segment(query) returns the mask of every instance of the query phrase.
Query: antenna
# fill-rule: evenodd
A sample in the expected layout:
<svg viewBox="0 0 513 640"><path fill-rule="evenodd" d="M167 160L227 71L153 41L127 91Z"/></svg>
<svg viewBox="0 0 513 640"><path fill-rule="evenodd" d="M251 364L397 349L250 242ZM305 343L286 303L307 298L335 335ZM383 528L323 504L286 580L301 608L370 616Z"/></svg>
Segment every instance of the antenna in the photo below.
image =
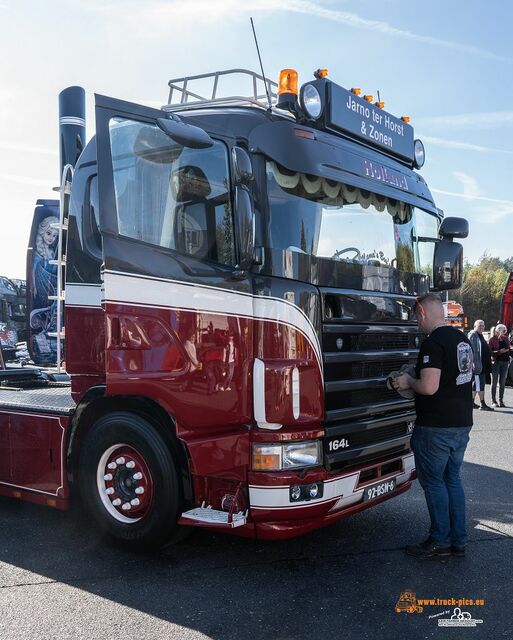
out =
<svg viewBox="0 0 513 640"><path fill-rule="evenodd" d="M379 89L378 91L377 89L378 102L381 102L380 95Z"/></svg>
<svg viewBox="0 0 513 640"><path fill-rule="evenodd" d="M264 84L269 106L269 110L273 109L272 108L272 104L271 99L268 88L261 57L257 38L252 16L250 20L253 33L256 47L259 60L263 78Z"/></svg>

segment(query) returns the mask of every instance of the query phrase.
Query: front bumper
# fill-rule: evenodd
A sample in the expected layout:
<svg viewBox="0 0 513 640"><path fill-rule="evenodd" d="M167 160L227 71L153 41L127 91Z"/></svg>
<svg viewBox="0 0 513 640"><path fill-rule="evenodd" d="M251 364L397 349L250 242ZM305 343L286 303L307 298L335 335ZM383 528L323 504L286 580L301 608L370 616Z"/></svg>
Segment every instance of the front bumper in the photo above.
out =
<svg viewBox="0 0 513 640"><path fill-rule="evenodd" d="M263 539L282 539L294 537L329 524L395 496L408 490L415 475L415 466L413 453L409 452L394 459L374 463L364 467L344 473L334 474L322 468L312 470L301 474L297 473L277 474L252 472L248 474L250 513L256 537ZM323 483L322 497L296 503L290 500L290 486L312 483ZM392 479L396 481L395 490L372 500L363 501L364 489L378 482Z"/></svg>

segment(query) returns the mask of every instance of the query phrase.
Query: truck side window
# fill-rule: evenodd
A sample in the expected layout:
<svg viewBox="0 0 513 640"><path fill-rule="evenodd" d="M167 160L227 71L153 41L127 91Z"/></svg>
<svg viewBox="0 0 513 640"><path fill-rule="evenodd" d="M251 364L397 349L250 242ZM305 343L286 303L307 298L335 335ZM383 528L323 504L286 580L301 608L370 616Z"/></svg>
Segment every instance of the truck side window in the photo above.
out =
<svg viewBox="0 0 513 640"><path fill-rule="evenodd" d="M218 141L211 148L203 149L186 148L174 142L155 125L118 118L113 118L110 123L110 134L119 234L190 255L200 260L210 260L226 265L236 265L228 157L227 147Z"/></svg>

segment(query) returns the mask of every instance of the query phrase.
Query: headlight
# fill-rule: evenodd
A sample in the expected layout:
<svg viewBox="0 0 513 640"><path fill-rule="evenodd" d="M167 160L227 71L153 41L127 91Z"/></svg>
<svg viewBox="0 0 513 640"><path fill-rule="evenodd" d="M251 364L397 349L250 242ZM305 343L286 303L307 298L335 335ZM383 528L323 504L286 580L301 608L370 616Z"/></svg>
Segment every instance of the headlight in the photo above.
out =
<svg viewBox="0 0 513 640"><path fill-rule="evenodd" d="M420 139L415 139L414 144L414 162L415 168L420 169L424 165L425 159L425 151L423 143Z"/></svg>
<svg viewBox="0 0 513 640"><path fill-rule="evenodd" d="M321 115L322 109L322 104L321 97L316 87L310 84L307 84L302 87L300 96L301 104L303 110L309 118L316 119Z"/></svg>
<svg viewBox="0 0 513 640"><path fill-rule="evenodd" d="M306 441L306 442L272 444L253 444L252 453L252 469L259 471L277 471L315 466L322 464L322 450L320 441Z"/></svg>

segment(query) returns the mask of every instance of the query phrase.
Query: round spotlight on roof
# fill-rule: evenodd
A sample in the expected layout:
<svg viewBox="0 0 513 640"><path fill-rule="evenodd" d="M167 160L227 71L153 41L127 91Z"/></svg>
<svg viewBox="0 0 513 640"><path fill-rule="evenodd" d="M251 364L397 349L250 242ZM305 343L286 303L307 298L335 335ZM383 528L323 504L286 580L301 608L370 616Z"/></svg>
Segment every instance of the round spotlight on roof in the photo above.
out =
<svg viewBox="0 0 513 640"><path fill-rule="evenodd" d="M300 101L302 109L306 116L311 119L318 119L322 112L322 102L320 94L316 87L311 84L306 84L301 88L300 97Z"/></svg>
<svg viewBox="0 0 513 640"><path fill-rule="evenodd" d="M415 139L414 144L414 168L419 169L424 165L425 159L425 151L423 143L420 139Z"/></svg>

